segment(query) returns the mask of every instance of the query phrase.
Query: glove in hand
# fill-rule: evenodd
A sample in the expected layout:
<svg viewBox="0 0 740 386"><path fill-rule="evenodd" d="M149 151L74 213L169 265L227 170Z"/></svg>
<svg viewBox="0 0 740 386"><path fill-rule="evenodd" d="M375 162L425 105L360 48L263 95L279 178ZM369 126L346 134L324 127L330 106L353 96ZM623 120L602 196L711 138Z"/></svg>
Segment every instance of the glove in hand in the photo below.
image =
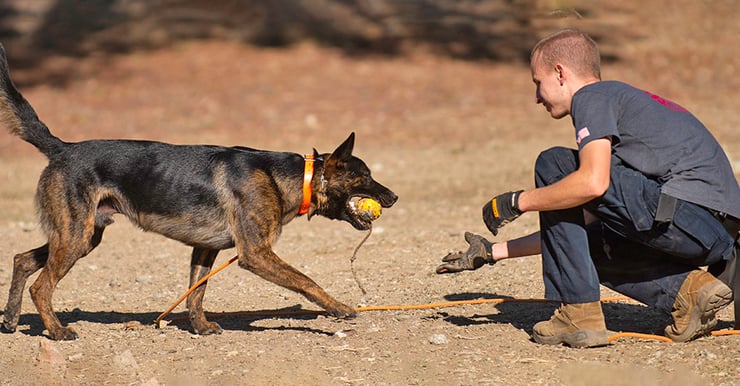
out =
<svg viewBox="0 0 740 386"><path fill-rule="evenodd" d="M493 235L497 235L499 229L508 223L519 217L523 212L520 211L518 207L518 200L522 190L514 192L509 192L496 196L490 201L486 203L482 209L482 215L484 222Z"/></svg>
<svg viewBox="0 0 740 386"><path fill-rule="evenodd" d="M493 243L478 235L466 231L464 238L470 246L466 252L460 252L450 253L441 260L445 263L437 267L436 272L438 274L454 273L466 270L475 270L486 264L494 265L496 261L493 257L492 252Z"/></svg>

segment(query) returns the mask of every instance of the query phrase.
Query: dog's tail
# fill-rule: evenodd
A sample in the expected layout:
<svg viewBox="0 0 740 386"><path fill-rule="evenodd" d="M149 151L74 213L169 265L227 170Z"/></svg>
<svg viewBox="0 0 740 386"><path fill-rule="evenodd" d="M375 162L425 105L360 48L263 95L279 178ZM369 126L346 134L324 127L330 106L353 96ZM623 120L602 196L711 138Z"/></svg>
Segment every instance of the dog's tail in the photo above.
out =
<svg viewBox="0 0 740 386"><path fill-rule="evenodd" d="M40 120L32 107L16 88L9 76L8 65L4 47L0 43L0 120L9 130L13 134L32 144L48 157L57 152L63 147L64 142L52 134L44 123Z"/></svg>

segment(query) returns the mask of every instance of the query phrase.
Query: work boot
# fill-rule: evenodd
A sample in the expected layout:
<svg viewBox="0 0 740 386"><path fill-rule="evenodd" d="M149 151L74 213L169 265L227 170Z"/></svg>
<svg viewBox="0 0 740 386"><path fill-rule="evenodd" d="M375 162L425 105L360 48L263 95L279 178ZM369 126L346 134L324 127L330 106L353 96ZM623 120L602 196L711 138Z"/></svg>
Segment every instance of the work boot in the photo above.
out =
<svg viewBox="0 0 740 386"><path fill-rule="evenodd" d="M732 302L732 292L729 287L706 271L696 269L689 274L681 286L674 302L672 315L674 322L665 328L665 335L675 342L685 342L710 333L717 323L715 315L720 310Z"/></svg>
<svg viewBox="0 0 740 386"><path fill-rule="evenodd" d="M563 303L549 320L537 323L533 329L533 338L537 343L551 345L565 344L572 347L594 347L608 345L608 336L600 301L588 303L567 304Z"/></svg>

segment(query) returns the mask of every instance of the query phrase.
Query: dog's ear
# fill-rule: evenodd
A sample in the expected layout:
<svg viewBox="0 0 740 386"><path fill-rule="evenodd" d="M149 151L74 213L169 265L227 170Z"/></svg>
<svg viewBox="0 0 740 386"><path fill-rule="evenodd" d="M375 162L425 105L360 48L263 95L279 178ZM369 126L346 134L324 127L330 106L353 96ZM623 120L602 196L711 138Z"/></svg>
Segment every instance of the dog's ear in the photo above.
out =
<svg viewBox="0 0 740 386"><path fill-rule="evenodd" d="M340 145L337 148L332 154L332 158L336 157L338 159L344 161L348 161L352 154L354 146L355 133L353 131L346 140Z"/></svg>
<svg viewBox="0 0 740 386"><path fill-rule="evenodd" d="M342 168L346 162L351 159L352 153L354 146L354 142L355 134L353 131L346 140L340 145L335 150L325 161L325 172L328 178L337 168Z"/></svg>

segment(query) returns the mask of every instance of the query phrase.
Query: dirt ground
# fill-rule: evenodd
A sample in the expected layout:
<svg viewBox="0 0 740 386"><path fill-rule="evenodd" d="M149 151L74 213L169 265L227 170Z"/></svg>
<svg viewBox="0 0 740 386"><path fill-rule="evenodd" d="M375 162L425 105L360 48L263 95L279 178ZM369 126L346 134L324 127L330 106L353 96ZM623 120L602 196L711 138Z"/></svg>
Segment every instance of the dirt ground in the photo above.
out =
<svg viewBox="0 0 740 386"><path fill-rule="evenodd" d="M397 204L384 212L354 263L355 275L367 292L363 294L352 273L350 257L364 235L347 224L319 218L299 218L285 227L275 252L345 303L356 306L403 306L482 298L539 299L543 294L539 256L518 259L458 275L435 276L433 270L447 252L464 248L463 231L487 234L480 218L480 206L495 193L532 186L532 164L539 151L553 145L574 146L569 120L553 121L536 105L527 65L461 61L423 55L351 58L336 50L305 44L286 49L261 49L216 41L183 44L169 49L120 56L76 59L73 65L94 70L94 76L78 76L61 88L47 83L21 89L54 133L68 142L90 138L129 138L245 146L300 153L332 150L352 131L357 133L355 153L371 167L374 177L401 196ZM222 335L201 337L190 334L186 321L176 320L159 330L151 322L187 289L189 248L157 235L143 233L121 218L108 229L101 245L72 269L55 291L54 306L63 323L74 327L82 338L69 342L50 342L26 290L18 332L0 335L0 385L38 384L55 385L503 385L740 385L740 338L732 336L707 337L684 345L626 337L606 347L591 349L541 346L529 340L533 324L550 316L555 304L515 302L363 312L354 320L337 320L321 315L293 316L247 313L319 309L302 297L232 265L210 280L204 306L225 330ZM740 66L736 2L678 1L666 10L649 2L619 22L640 36L619 45L624 60L604 65L603 78L624 80L677 102L693 111L716 135L740 171L740 116L737 112ZM31 146L1 130L0 135L0 302L5 303L12 267L12 255L44 243L33 209L35 182L46 161ZM669 318L632 300L604 304L608 329L659 334ZM499 240L537 230L537 215L527 214L502 230ZM58 57L40 67L12 74L22 80L71 62ZM731 326L733 309L721 312L719 329ZM217 266L234 255L234 250L221 252ZM181 304L170 317L183 317L185 310ZM604 288L603 297L616 295Z"/></svg>

